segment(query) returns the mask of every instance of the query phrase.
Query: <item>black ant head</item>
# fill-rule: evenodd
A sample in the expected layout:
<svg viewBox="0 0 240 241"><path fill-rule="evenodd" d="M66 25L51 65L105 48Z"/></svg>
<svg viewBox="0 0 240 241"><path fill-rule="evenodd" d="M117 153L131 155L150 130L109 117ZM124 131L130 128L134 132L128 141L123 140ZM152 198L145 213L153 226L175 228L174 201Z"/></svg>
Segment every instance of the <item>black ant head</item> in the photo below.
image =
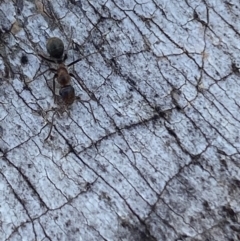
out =
<svg viewBox="0 0 240 241"><path fill-rule="evenodd" d="M51 37L53 38L49 38L47 42L46 49L47 47L47 51L51 57L58 59L61 59L63 55L64 51L64 45L62 40L56 37Z"/></svg>
<svg viewBox="0 0 240 241"><path fill-rule="evenodd" d="M63 100L65 104L70 105L74 102L75 98L75 92L74 88L70 85L65 85L67 86L62 87L59 92L59 93Z"/></svg>

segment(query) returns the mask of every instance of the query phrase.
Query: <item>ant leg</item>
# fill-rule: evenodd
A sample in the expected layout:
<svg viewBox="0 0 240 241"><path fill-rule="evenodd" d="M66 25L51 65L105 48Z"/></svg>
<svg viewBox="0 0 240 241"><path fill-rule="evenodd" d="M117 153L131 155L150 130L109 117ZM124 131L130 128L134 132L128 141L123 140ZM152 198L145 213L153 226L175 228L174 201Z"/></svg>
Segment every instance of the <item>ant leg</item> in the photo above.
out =
<svg viewBox="0 0 240 241"><path fill-rule="evenodd" d="M91 93L84 84L84 83L81 84L79 80L71 73L69 73L70 76L76 79L85 92L87 93L90 98L91 99L97 102L98 104L98 101L94 94L95 93ZM83 104L82 102L86 102L88 103L91 110L91 114L93 115L93 118L96 124L98 121L95 116L90 103L87 101L82 101L80 98L80 102ZM81 81L82 83L82 80Z"/></svg>
<svg viewBox="0 0 240 241"><path fill-rule="evenodd" d="M99 52L95 52L91 53L74 61L67 65L67 67L69 67L84 59L94 54L98 53Z"/></svg>
<svg viewBox="0 0 240 241"><path fill-rule="evenodd" d="M83 90L87 93L90 98L95 101L98 102L98 100L95 96L93 92L92 94L91 90L90 92L84 83L81 79L79 80L80 79L76 78L74 74L70 73L68 74L75 79L79 84Z"/></svg>
<svg viewBox="0 0 240 241"><path fill-rule="evenodd" d="M53 87L54 99L54 103L56 103L56 94L55 83L55 79L56 79L58 75L56 73L53 78Z"/></svg>
<svg viewBox="0 0 240 241"><path fill-rule="evenodd" d="M44 71L38 75L33 78L36 78L44 74L48 71L56 72L57 70L53 68L48 68L48 69Z"/></svg>
<svg viewBox="0 0 240 241"><path fill-rule="evenodd" d="M38 56L39 56L46 61L53 63L57 63L58 61L58 59L54 59L54 60L45 56L41 54L38 54Z"/></svg>
<svg viewBox="0 0 240 241"><path fill-rule="evenodd" d="M52 119L50 129L48 135L44 140L45 141L47 141L51 134L53 126L54 118L54 117L57 112L56 110L52 116Z"/></svg>

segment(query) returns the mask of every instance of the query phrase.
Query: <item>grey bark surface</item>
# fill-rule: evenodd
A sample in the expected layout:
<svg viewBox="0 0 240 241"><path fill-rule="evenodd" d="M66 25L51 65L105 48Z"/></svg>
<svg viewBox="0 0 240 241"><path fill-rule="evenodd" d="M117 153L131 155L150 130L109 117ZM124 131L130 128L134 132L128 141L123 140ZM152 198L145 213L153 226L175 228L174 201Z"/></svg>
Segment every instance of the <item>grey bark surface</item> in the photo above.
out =
<svg viewBox="0 0 240 241"><path fill-rule="evenodd" d="M239 1L191 0L155 0L144 1L122 0L94 1L0 0L0 240L16 241L21 240L138 241L235 241L240 240L240 171L240 143L239 139L240 121L240 44ZM48 37L57 37L63 40L68 57L66 65L82 56L83 60L68 69L77 78L70 81L78 97L71 106L64 106L58 93L60 86L53 92L53 72L49 71L39 75L49 68L57 68L57 64L48 63L39 57L38 53L47 55L46 44Z"/></svg>

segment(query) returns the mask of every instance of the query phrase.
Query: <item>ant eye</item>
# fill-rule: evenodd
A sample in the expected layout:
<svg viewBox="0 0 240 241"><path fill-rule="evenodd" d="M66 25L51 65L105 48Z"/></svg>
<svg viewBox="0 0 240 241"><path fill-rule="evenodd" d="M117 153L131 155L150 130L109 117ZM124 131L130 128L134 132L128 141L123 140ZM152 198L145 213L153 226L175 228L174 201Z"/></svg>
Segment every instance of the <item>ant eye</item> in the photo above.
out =
<svg viewBox="0 0 240 241"><path fill-rule="evenodd" d="M64 50L64 45L61 39L60 39L56 37L52 37L54 38L49 38L47 42L46 49L47 47L47 51L51 57L56 58L61 58L63 54Z"/></svg>
<svg viewBox="0 0 240 241"><path fill-rule="evenodd" d="M22 55L21 60L21 64L25 65L26 64L28 63L28 59L26 55Z"/></svg>

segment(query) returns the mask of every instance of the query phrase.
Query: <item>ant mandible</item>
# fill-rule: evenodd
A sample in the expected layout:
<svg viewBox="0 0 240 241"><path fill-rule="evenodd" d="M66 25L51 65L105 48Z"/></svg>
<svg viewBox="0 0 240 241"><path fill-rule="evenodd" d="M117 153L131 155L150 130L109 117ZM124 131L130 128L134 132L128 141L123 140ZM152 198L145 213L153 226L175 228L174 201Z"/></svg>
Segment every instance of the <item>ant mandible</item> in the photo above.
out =
<svg viewBox="0 0 240 241"><path fill-rule="evenodd" d="M67 59L67 55L64 51L64 45L62 40L56 37L53 37L48 39L46 47L50 57L47 57L41 54L38 54L41 58L52 63L58 64L58 65L57 69L51 68L48 69L39 75L37 76L39 76L50 70L51 71L55 72L55 74L53 78L53 91L55 96L55 79L57 79L57 81L60 85L61 87L59 93L63 101L66 105L70 105L74 102L75 98L75 91L71 84L70 83L71 77L77 78L71 73L69 73L67 68L88 57L96 52L90 54L82 58L80 58L74 61L67 65L64 64L65 60ZM67 49L68 51L69 46L69 44Z"/></svg>

